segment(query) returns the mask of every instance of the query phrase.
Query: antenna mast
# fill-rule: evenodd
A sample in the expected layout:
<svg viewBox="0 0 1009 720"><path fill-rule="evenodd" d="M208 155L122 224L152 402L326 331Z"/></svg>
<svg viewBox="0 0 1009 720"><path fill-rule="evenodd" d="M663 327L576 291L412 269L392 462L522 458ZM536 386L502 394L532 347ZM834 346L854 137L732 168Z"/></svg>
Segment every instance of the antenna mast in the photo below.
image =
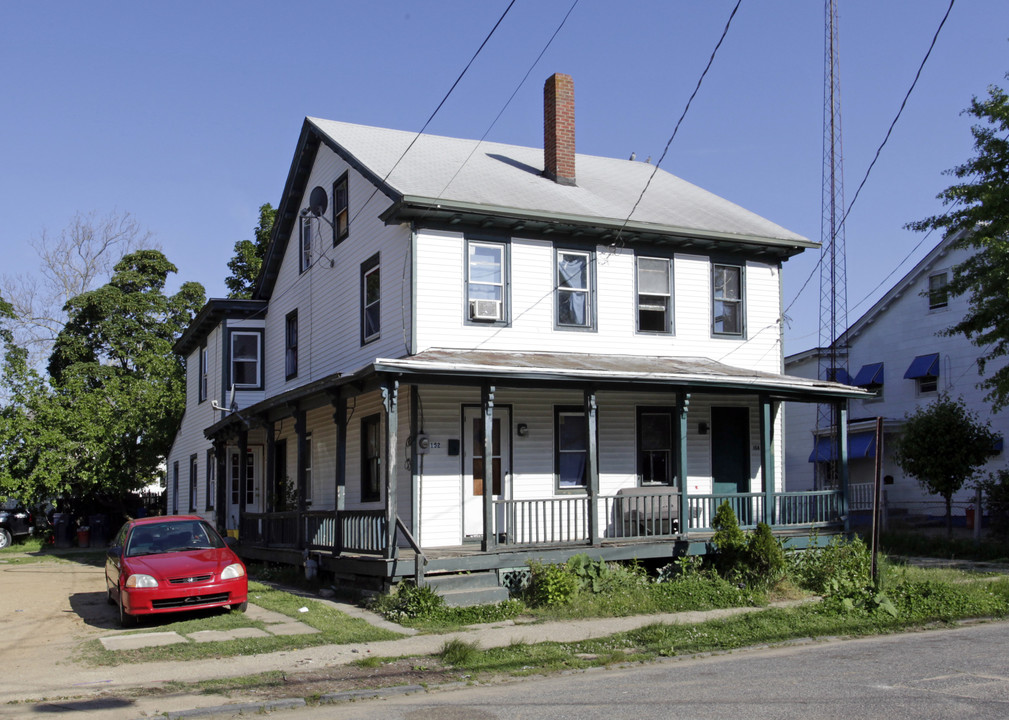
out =
<svg viewBox="0 0 1009 720"><path fill-rule="evenodd" d="M847 327L845 241L843 218L845 208L843 186L843 158L841 134L841 114L837 7L836 0L825 0L825 51L821 228L819 356L818 377L822 379L845 381L847 372L847 349L844 335ZM814 463L817 487L835 487L838 479L838 432L835 404L827 403L818 405L815 441L824 436L832 437L830 458L823 462Z"/></svg>

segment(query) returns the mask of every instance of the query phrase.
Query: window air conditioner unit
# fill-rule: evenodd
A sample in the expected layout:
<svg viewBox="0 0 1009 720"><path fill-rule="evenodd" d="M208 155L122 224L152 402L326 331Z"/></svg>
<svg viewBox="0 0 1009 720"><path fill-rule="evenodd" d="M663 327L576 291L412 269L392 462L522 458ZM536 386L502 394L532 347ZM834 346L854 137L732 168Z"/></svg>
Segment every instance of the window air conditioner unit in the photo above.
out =
<svg viewBox="0 0 1009 720"><path fill-rule="evenodd" d="M478 321L497 321L501 320L501 300L470 300L470 319Z"/></svg>

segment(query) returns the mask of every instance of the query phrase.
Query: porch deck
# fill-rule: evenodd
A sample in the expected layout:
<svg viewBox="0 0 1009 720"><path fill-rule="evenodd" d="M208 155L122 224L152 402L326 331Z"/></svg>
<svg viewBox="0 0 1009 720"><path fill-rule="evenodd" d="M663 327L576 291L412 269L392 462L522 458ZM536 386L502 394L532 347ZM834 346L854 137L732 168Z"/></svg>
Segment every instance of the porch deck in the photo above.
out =
<svg viewBox="0 0 1009 720"><path fill-rule="evenodd" d="M300 565L309 552L323 569L341 576L369 577L387 584L412 576L420 583L427 574L524 568L531 559L560 563L573 555L586 552L608 561L658 558L705 553L713 532L711 525L716 510L723 501L730 502L743 529L752 529L759 522L767 522L776 536L789 539L791 547L804 547L812 533L826 537L843 531L845 515L842 492L834 490L806 492L687 495L685 499L673 488L639 489L631 495L495 501L495 533L454 547L420 548L400 520L391 533L385 511L339 510L243 514L239 536L243 557Z"/></svg>

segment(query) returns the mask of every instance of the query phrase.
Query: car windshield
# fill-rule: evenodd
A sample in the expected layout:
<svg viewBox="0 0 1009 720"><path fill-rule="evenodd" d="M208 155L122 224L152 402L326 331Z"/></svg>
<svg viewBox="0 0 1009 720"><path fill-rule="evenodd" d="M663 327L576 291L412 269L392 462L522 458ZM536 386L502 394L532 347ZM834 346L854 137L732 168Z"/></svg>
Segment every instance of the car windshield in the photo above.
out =
<svg viewBox="0 0 1009 720"><path fill-rule="evenodd" d="M205 522L197 520L182 520L140 525L133 528L128 539L125 555L133 557L137 556L225 547L225 544L218 533Z"/></svg>

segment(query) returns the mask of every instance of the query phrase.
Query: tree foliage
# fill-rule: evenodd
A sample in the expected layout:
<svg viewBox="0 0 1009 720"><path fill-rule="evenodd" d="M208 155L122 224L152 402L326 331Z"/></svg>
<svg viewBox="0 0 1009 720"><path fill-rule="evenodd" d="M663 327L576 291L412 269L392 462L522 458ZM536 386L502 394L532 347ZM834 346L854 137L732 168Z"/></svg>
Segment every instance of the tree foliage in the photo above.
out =
<svg viewBox="0 0 1009 720"><path fill-rule="evenodd" d="M998 86L990 86L986 98L974 97L965 113L980 121L972 127L975 156L946 172L959 180L937 196L948 211L910 224L910 228L918 231L941 230L947 234L962 233L954 245L974 252L970 258L955 267L947 289L953 295L969 294L969 309L962 319L946 331L947 335L962 334L983 350L978 360L979 373L983 376L979 386L988 391L987 399L996 411L1009 405L1009 365L1003 364L985 376L991 362L1009 355L1009 294L1006 290L1009 279L1009 96Z"/></svg>
<svg viewBox="0 0 1009 720"><path fill-rule="evenodd" d="M982 422L959 398L955 400L946 395L942 395L933 402L906 416L906 422L895 452L895 461L907 475L914 477L927 492L939 495L945 499L947 532L952 534L951 498L988 460L992 453L996 437L987 421Z"/></svg>
<svg viewBox="0 0 1009 720"><path fill-rule="evenodd" d="M254 231L254 241L244 240L236 242L234 248L235 254L228 264L231 274L226 278L225 282L229 290L229 298L250 298L266 252L276 215L276 210L268 203L259 207L259 221Z"/></svg>
<svg viewBox="0 0 1009 720"><path fill-rule="evenodd" d="M76 296L67 304L68 320L56 339L45 378L26 362L27 352L13 343L8 345L2 382L11 398L0 416L0 488L25 499L112 494L138 489L154 480L174 438L185 404L185 376L182 361L172 353L172 346L204 302L203 287L196 283L184 283L175 295L164 294L167 276L178 271L159 250L141 250L121 258L109 283Z"/></svg>

